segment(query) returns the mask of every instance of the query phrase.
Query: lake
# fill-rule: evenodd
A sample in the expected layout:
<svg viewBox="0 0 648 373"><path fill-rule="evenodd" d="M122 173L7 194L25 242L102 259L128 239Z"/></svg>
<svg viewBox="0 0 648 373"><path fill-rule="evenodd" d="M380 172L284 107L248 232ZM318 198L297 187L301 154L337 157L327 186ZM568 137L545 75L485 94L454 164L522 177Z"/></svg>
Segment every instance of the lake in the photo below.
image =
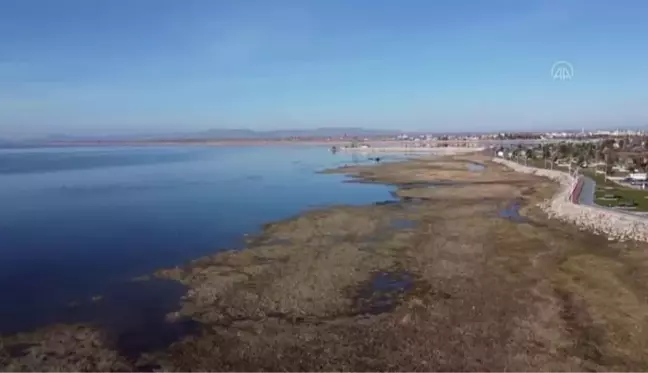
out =
<svg viewBox="0 0 648 373"><path fill-rule="evenodd" d="M173 266L222 249L242 248L244 235L257 232L262 224L292 216L308 209L334 204L365 204L391 199L391 188L383 185L343 183L345 176L317 174L316 170L369 161L366 156L350 153L331 154L327 147L299 146L233 147L181 146L147 147L69 147L26 149L0 149L0 290L3 296L0 312L0 333L21 331L69 317L72 322L102 314L136 319L137 312L144 319L153 303L164 303L164 311L177 306L177 297L168 297L169 292L179 296L183 289L165 290L129 281L163 267ZM96 303L104 294L113 294L113 308ZM114 303L133 303L132 307L115 309ZM382 159L400 159L395 155L381 154Z"/></svg>

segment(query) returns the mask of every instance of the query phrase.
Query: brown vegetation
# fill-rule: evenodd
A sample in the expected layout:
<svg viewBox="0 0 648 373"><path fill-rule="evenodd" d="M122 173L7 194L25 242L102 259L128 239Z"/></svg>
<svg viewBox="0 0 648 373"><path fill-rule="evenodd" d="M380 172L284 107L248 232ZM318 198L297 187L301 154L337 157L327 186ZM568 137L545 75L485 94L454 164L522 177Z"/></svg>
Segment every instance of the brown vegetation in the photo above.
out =
<svg viewBox="0 0 648 373"><path fill-rule="evenodd" d="M0 339L0 371L23 371L28 372L43 371L131 371L132 369L129 363L115 352L105 346L105 339L101 332L83 325L56 325L37 332L16 335L9 338Z"/></svg>
<svg viewBox="0 0 648 373"><path fill-rule="evenodd" d="M167 370L300 370L410 371L451 370L644 370L647 365L648 316L648 258L644 246L632 243L616 243L545 218L535 205L555 192L556 185L535 176L517 174L490 163L482 172L468 171L466 161L487 161L475 155L440 161L427 160L344 169L360 178L399 185L400 203L355 207L330 207L266 226L261 234L251 239L247 250L227 252L203 258L181 267L158 271L157 275L182 282L190 288L178 312L170 320L189 317L203 324L201 332L175 343L166 350L142 356L131 367ZM26 341L24 337L7 340L2 368L61 370L59 361L70 362L69 370L120 370L127 364L96 342L104 363L86 361L76 344L61 343L55 348L68 360L29 360L14 353L28 343L36 343L29 353L49 356L40 340ZM527 220L506 219L500 212L514 200L520 201ZM446 176L460 185L435 185ZM50 340L51 331L36 336Z"/></svg>

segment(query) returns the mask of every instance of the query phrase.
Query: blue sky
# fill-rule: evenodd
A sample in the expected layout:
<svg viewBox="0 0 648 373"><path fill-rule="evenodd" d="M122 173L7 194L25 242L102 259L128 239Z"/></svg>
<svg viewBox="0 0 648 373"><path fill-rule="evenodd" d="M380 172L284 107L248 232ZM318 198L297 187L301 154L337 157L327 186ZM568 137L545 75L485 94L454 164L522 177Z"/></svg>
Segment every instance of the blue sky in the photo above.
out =
<svg viewBox="0 0 648 373"><path fill-rule="evenodd" d="M637 0L227 0L0 0L0 136L70 133L87 134L185 132L216 128L282 129L345 126L435 131L568 128L648 125L648 50L646 46L648 1ZM574 66L574 77L567 82L551 79L552 63L564 59Z"/></svg>

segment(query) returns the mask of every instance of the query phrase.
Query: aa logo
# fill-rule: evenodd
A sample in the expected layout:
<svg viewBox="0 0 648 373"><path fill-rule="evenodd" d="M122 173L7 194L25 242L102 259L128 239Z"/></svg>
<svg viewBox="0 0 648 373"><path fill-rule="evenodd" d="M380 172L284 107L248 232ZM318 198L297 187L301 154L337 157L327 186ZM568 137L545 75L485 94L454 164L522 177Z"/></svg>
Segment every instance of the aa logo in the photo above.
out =
<svg viewBox="0 0 648 373"><path fill-rule="evenodd" d="M551 70L551 75L554 80L558 80L563 81L572 79L574 74L574 68L569 62L565 61L558 61L553 64Z"/></svg>

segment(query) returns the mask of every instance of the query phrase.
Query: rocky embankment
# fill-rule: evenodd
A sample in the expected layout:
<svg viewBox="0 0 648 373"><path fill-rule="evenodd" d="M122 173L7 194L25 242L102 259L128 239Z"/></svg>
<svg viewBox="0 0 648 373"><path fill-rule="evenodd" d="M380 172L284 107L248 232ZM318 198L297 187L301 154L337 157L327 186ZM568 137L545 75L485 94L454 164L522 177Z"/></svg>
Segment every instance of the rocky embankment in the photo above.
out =
<svg viewBox="0 0 648 373"><path fill-rule="evenodd" d="M567 173L556 170L541 169L525 166L504 159L494 158L494 162L504 165L518 172L546 177L559 183L562 187L559 192L551 199L544 202L539 205L552 218L556 218L563 221L575 224L580 227L590 230L596 233L605 235L612 240L634 240L648 242L648 219L619 211L595 206L590 206L577 204L580 181Z"/></svg>

